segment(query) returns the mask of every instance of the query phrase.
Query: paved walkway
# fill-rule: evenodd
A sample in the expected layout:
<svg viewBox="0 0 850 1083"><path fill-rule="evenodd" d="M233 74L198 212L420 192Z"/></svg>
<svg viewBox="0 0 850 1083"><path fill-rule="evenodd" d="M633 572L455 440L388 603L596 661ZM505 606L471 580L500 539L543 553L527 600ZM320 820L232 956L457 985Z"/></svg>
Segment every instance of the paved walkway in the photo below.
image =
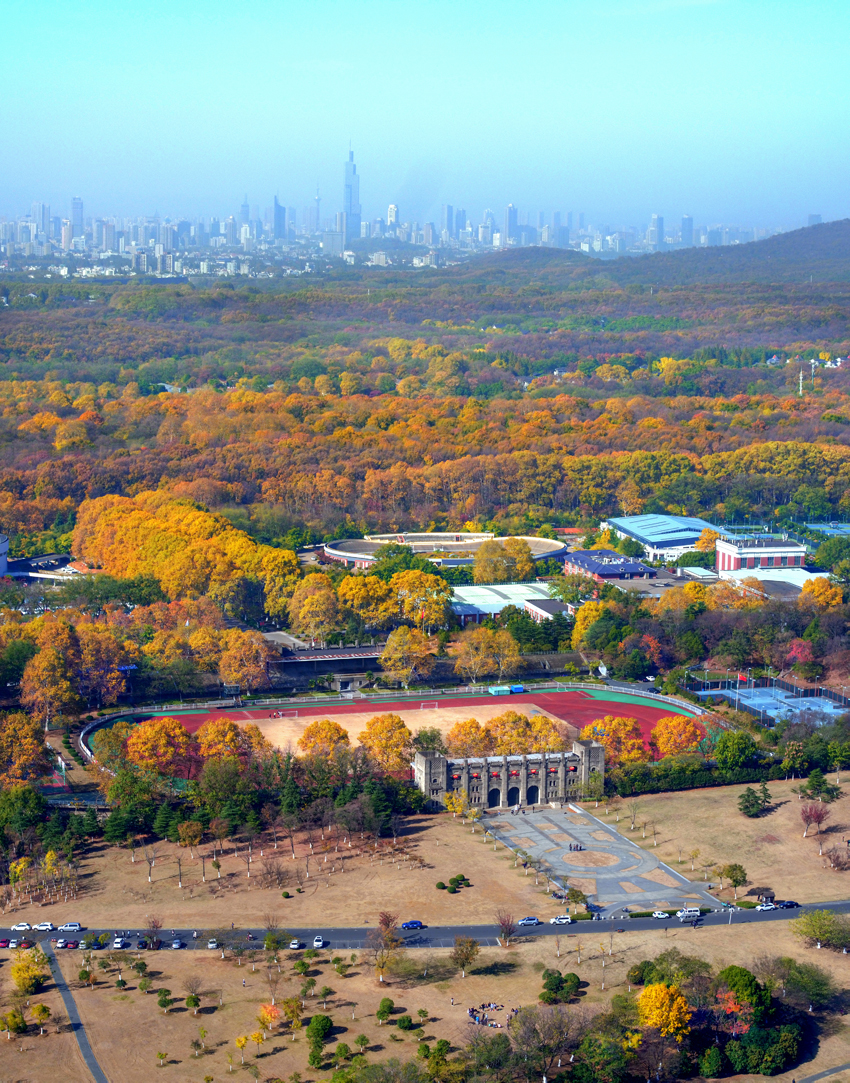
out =
<svg viewBox="0 0 850 1083"><path fill-rule="evenodd" d="M55 955L53 945L48 941L43 941L41 946L50 959L53 978L60 992L83 1059L92 1076L96 1083L109 1083L93 1052L80 1017L73 995L64 978Z"/></svg>
<svg viewBox="0 0 850 1083"><path fill-rule="evenodd" d="M595 890L584 891L595 904L609 913L629 906L635 909L658 909L684 905L720 908L719 901L698 884L691 881L587 811L574 806L567 806L562 810L543 808L517 815L502 813L496 818L486 817L486 826L503 842L546 862L559 881L595 881ZM570 844L582 845L584 852L569 852Z"/></svg>
<svg viewBox="0 0 850 1083"><path fill-rule="evenodd" d="M801 1079L798 1083L815 1083L820 1080L843 1071L850 1069L850 1062L845 1064L831 1068Z"/></svg>

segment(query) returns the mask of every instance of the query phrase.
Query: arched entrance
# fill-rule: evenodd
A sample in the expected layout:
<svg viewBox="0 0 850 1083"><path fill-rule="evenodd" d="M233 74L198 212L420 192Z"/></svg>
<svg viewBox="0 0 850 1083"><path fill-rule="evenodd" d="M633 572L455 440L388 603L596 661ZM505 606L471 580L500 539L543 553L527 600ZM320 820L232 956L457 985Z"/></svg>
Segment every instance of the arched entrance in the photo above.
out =
<svg viewBox="0 0 850 1083"><path fill-rule="evenodd" d="M488 808L497 808L501 806L501 790L497 788L489 789L488 796Z"/></svg>
<svg viewBox="0 0 850 1083"><path fill-rule="evenodd" d="M508 806L514 806L519 804L520 796L519 787L514 786L509 788L508 793Z"/></svg>
<svg viewBox="0 0 850 1083"><path fill-rule="evenodd" d="M532 785L527 788L527 804L534 805L538 803L539 799L539 787L536 785Z"/></svg>

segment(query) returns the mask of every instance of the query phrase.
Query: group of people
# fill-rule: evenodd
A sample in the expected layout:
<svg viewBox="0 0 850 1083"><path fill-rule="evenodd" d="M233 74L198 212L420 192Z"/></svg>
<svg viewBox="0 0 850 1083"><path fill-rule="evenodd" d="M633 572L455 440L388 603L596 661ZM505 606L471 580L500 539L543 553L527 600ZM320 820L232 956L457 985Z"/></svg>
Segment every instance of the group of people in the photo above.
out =
<svg viewBox="0 0 850 1083"><path fill-rule="evenodd" d="M467 1012L470 1024L487 1026L492 1028L501 1029L505 1025L490 1018L488 1013L494 1011L502 1011L504 1007L491 1002L488 1004L483 1004L477 1007L468 1008ZM509 1010L509 1016L514 1013L515 1009Z"/></svg>
<svg viewBox="0 0 850 1083"><path fill-rule="evenodd" d="M576 852L585 850L582 845L575 843L569 845L569 851Z"/></svg>

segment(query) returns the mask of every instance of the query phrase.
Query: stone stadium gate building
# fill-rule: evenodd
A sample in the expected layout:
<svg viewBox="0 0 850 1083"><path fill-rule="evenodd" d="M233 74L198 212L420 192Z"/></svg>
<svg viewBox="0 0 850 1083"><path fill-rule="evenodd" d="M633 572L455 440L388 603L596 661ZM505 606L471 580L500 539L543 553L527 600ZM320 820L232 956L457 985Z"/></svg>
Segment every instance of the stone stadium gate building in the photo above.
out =
<svg viewBox="0 0 850 1083"><path fill-rule="evenodd" d="M576 740L569 751L510 756L490 756L482 758L448 758L438 753L416 753L413 763L414 781L429 800L431 806L444 805L447 794L460 791L465 793L471 807L480 809L512 807L518 805L534 805L574 799L593 774L604 777L604 748L598 741Z"/></svg>

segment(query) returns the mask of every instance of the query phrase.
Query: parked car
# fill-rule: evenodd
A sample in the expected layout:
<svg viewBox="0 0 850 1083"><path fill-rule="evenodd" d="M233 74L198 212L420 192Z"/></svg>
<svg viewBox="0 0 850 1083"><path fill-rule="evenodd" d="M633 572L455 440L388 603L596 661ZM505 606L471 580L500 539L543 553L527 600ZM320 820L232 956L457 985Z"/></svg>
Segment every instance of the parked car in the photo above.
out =
<svg viewBox="0 0 850 1083"><path fill-rule="evenodd" d="M76 949L80 946L77 940L68 940L66 947L69 949Z"/></svg>
<svg viewBox="0 0 850 1083"><path fill-rule="evenodd" d="M521 927L534 926L541 924L538 918L533 916L528 916L518 920L517 925Z"/></svg>
<svg viewBox="0 0 850 1083"><path fill-rule="evenodd" d="M35 925L33 928L35 931L46 932L54 931L54 926L51 922L47 921Z"/></svg>
<svg viewBox="0 0 850 1083"><path fill-rule="evenodd" d="M778 908L774 903L770 902L763 902L765 903L758 904L755 908L756 911L772 911L778 909Z"/></svg>
<svg viewBox="0 0 850 1083"><path fill-rule="evenodd" d="M667 919L671 916L664 911L657 910L652 913L652 918L662 920Z"/></svg>
<svg viewBox="0 0 850 1083"><path fill-rule="evenodd" d="M112 944L112 950L122 950L127 947L129 947L129 941L122 937L115 937Z"/></svg>
<svg viewBox="0 0 850 1083"><path fill-rule="evenodd" d="M20 922L11 927L11 932L24 932L29 931L33 928L31 925L25 922Z"/></svg>
<svg viewBox="0 0 850 1083"><path fill-rule="evenodd" d="M0 939L0 948L8 948L10 942L8 938Z"/></svg>
<svg viewBox="0 0 850 1083"><path fill-rule="evenodd" d="M297 938L293 938L289 944L289 950L297 950L301 948L301 942Z"/></svg>
<svg viewBox="0 0 850 1083"><path fill-rule="evenodd" d="M23 949L29 949L34 947L34 941L25 938L20 941L20 947Z"/></svg>
<svg viewBox="0 0 850 1083"><path fill-rule="evenodd" d="M78 932L82 930L81 924L77 922L69 922L59 926L58 932Z"/></svg>
<svg viewBox="0 0 850 1083"><path fill-rule="evenodd" d="M182 949L183 945L182 940L176 939L172 941L170 946L171 950L178 950Z"/></svg>
<svg viewBox="0 0 850 1083"><path fill-rule="evenodd" d="M14 950L18 948L19 944L18 940L13 938L9 940L8 944L9 950Z"/></svg>
<svg viewBox="0 0 850 1083"><path fill-rule="evenodd" d="M425 927L422 921L416 920L412 920L402 923L401 930L416 930L421 929Z"/></svg>
<svg viewBox="0 0 850 1083"><path fill-rule="evenodd" d="M563 925L572 923L572 918L568 915L559 915L550 919L550 924L557 925Z"/></svg>
<svg viewBox="0 0 850 1083"><path fill-rule="evenodd" d="M313 940L313 947L319 949L324 948L324 937L320 934L316 934Z"/></svg>
<svg viewBox="0 0 850 1083"><path fill-rule="evenodd" d="M786 909L797 908L799 904L797 902L789 900L781 902L777 904L778 908L782 909Z"/></svg>
<svg viewBox="0 0 850 1083"><path fill-rule="evenodd" d="M207 943L207 949L212 950L217 950L219 947L217 940L214 938L210 938Z"/></svg>
<svg viewBox="0 0 850 1083"><path fill-rule="evenodd" d="M64 949L67 945L67 940L63 938L60 938L55 941L55 949Z"/></svg>

